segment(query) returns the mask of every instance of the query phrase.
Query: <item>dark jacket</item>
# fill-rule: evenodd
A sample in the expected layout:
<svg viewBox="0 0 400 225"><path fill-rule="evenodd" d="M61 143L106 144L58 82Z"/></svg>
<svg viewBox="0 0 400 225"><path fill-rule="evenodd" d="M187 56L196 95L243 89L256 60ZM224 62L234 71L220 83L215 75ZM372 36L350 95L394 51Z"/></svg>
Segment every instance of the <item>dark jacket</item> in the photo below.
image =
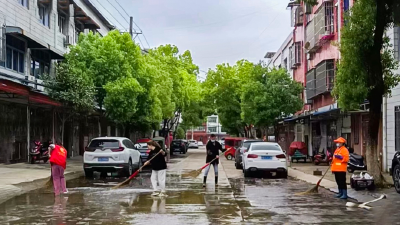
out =
<svg viewBox="0 0 400 225"><path fill-rule="evenodd" d="M162 170L167 169L167 165L165 160L165 156L160 153L155 158L150 161L150 164L152 168L152 170ZM150 151L148 158L149 160L158 153L161 149L161 148L156 147L155 149Z"/></svg>
<svg viewBox="0 0 400 225"><path fill-rule="evenodd" d="M208 142L206 146L207 153L206 162L207 163L208 163L214 159L219 155L219 150L223 151L222 146L218 141L213 142L209 141ZM212 163L219 164L219 158Z"/></svg>

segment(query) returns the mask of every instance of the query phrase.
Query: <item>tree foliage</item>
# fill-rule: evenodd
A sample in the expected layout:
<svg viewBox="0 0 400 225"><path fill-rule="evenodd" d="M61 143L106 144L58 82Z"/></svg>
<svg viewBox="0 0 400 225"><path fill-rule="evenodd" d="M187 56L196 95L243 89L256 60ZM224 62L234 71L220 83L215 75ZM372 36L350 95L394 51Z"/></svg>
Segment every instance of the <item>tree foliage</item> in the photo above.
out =
<svg viewBox="0 0 400 225"><path fill-rule="evenodd" d="M303 88L301 84L291 79L285 69L268 69L261 62L260 64L255 65L251 73L250 80L252 81L245 84L242 89L242 93L241 97L242 101L241 105L242 113L242 118L246 123L255 125L259 127L267 128L268 126L272 126L277 118L285 117L302 109L303 103L299 97L303 90Z"/></svg>
<svg viewBox="0 0 400 225"><path fill-rule="evenodd" d="M382 97L391 94L391 89L397 85L399 81L399 77L393 71L397 69L398 65L393 56L392 46L390 45L389 38L385 36L386 32L394 25L396 16L393 14L399 9L400 1L388 0L357 0L346 17L347 24L342 29L342 35L340 45L341 58L339 64L335 83L334 94L338 101L340 107L344 109L351 109L358 108L359 104L367 100L370 106L369 113L369 137L367 140L367 164L369 170L378 184L382 178L378 150L378 135L381 117Z"/></svg>
<svg viewBox="0 0 400 225"><path fill-rule="evenodd" d="M177 129L176 135L176 139L186 139L186 137L184 129L179 126Z"/></svg>

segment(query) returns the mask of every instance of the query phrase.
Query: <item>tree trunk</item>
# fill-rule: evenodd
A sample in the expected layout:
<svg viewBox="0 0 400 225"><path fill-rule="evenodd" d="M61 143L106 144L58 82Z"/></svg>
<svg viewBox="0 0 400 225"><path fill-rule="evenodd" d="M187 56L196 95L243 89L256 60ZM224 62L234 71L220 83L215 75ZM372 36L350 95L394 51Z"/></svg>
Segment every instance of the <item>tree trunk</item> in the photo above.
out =
<svg viewBox="0 0 400 225"><path fill-rule="evenodd" d="M381 163L379 159L379 149L378 142L379 128L381 119L381 115L382 97L379 97L379 94L371 94L370 100L369 119L369 137L367 141L367 147L366 157L368 172L374 177L376 185L382 185L383 179L381 168ZM374 93L373 90L371 90L371 93Z"/></svg>

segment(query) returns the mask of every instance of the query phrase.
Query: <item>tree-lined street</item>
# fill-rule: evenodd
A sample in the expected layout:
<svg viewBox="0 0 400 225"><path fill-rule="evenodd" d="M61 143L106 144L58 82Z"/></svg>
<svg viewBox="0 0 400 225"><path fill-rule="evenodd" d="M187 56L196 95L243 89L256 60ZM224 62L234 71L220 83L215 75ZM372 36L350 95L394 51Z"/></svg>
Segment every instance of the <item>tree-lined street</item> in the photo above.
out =
<svg viewBox="0 0 400 225"><path fill-rule="evenodd" d="M283 180L266 177L262 179L258 178L248 178L244 179L241 171L234 168L231 161L223 159L219 174L220 178L219 186L215 188L211 172L206 189L201 187L201 177L195 178L182 178L181 174L204 165L204 148L197 150L189 150L187 157L173 158L167 173L168 198L151 197L151 186L148 169L144 172L128 186L122 189L110 190L110 187L120 180L111 178L104 179L86 180L82 178L68 181L69 194L54 201L51 190L47 189L42 189L19 196L0 205L0 220L6 223L15 224L30 224L39 223L54 224L143 224L156 223L161 221L171 224L252 224L258 223L269 224L334 224L338 222L343 222L355 224L376 224L374 218L380 207L373 211L365 211L360 209L350 210L343 207L344 202L333 198L331 192L322 190L320 194L308 196L300 196L294 195L307 189L312 186L302 181L291 179Z"/></svg>

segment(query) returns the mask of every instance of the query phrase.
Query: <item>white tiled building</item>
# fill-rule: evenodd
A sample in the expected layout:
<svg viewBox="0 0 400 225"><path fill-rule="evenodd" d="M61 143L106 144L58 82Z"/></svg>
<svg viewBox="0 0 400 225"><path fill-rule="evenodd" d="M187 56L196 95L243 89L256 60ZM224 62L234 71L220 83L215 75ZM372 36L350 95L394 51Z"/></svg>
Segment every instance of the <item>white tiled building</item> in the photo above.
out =
<svg viewBox="0 0 400 225"><path fill-rule="evenodd" d="M277 52L268 52L264 57L264 58L269 59L267 66L270 68L284 68L288 71L292 78L293 78L293 71L290 64L291 58L290 60L291 49L294 43L293 42L293 33L290 33L290 34L282 44L278 50Z"/></svg>
<svg viewBox="0 0 400 225"><path fill-rule="evenodd" d="M25 79L31 81L32 83L39 82L38 78L45 73L51 73L52 69L52 61L62 59L63 54L66 53L70 44L75 44L80 32L86 33L90 31L97 32L105 36L113 27L88 0L1 0L0 5L0 23L3 27L0 33L2 42L0 46L0 74L2 78L9 79L13 79L21 82ZM37 91L41 91L40 86Z"/></svg>
<svg viewBox="0 0 400 225"><path fill-rule="evenodd" d="M221 135L226 135L226 132L222 132L222 125L220 124L218 115L212 115L207 117L207 125L206 123L207 130L207 134L214 134L218 136Z"/></svg>
<svg viewBox="0 0 400 225"><path fill-rule="evenodd" d="M391 97L383 99L383 115L382 119L383 123L383 146L382 156L383 160L383 167L387 172L391 166L393 157L396 151L400 151L400 84L398 86L392 89L392 93ZM394 27L387 32L387 36L391 38L391 43L394 47L395 59L400 61L400 27ZM395 73L400 74L400 69Z"/></svg>

